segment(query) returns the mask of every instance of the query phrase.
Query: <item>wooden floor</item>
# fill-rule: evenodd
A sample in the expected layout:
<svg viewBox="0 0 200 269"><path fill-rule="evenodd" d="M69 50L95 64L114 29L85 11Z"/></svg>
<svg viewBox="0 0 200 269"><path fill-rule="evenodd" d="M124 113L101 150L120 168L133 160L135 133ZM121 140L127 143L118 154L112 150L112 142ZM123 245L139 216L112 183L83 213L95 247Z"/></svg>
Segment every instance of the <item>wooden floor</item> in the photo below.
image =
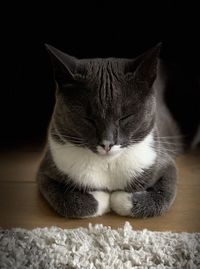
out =
<svg viewBox="0 0 200 269"><path fill-rule="evenodd" d="M110 213L101 217L80 220L74 219L66 219L58 215L53 211L42 197L38 191L35 179L36 171L42 155L40 151L36 152L30 150L26 151L18 151L2 152L0 155L0 227L6 228L17 227L31 228L49 226L59 226L63 228L87 227L89 223L101 223L115 228L123 226L125 221L129 221L135 229L146 229L162 231L177 231L200 232L200 152L195 152L181 156L177 161L179 168L178 191L176 200L170 211L165 215L160 217L145 219L136 219L123 217Z"/></svg>

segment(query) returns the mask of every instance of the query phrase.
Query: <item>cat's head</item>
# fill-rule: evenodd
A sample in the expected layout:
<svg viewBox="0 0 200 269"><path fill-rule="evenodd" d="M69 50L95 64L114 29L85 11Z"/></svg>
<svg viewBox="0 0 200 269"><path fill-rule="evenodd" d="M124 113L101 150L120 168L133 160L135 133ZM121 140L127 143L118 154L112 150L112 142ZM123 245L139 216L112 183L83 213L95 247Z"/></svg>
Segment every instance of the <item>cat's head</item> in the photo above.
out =
<svg viewBox="0 0 200 269"><path fill-rule="evenodd" d="M153 129L155 118L155 94L152 86L156 77L157 71L157 60L160 49L160 44L134 59L128 59L108 58L102 59L98 58L94 59L78 59L62 52L51 46L46 45L51 57L54 69L54 75L57 87L56 96L56 103L51 124L50 133L62 143L69 142L78 146L85 147L98 154L105 155L114 155L128 146L143 140Z"/></svg>

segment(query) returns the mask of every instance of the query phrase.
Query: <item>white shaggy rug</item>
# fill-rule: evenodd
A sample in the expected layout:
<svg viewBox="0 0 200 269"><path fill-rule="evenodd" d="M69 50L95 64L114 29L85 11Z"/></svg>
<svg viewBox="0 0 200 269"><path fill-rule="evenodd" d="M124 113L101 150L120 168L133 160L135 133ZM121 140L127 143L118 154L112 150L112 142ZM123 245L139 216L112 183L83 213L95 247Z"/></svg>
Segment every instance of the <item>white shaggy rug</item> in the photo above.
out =
<svg viewBox="0 0 200 269"><path fill-rule="evenodd" d="M66 269L84 268L89 269L97 268L98 269L121 269L125 268L150 269L148 268L193 269L200 268L200 233L182 233L160 232L152 232L147 230L139 231L134 231L127 221L125 226L116 230L110 228L102 225L98 225L92 226L90 223L88 228L70 229L62 229L57 227L45 228L38 228L30 231L18 228L9 230L0 229L0 268L18 268L49 269L53 268Z"/></svg>

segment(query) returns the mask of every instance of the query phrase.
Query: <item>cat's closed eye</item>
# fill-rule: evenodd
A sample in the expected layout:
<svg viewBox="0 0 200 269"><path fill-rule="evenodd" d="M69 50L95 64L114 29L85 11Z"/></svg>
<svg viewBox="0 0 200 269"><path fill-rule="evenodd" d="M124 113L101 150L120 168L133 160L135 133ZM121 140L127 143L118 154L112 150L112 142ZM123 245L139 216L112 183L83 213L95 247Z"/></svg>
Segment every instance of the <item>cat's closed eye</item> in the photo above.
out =
<svg viewBox="0 0 200 269"><path fill-rule="evenodd" d="M94 119L87 117L83 117L84 120L88 123L95 127L96 127L96 123Z"/></svg>
<svg viewBox="0 0 200 269"><path fill-rule="evenodd" d="M126 115L122 117L119 119L119 123L125 123L132 119L133 119L134 115L135 114L130 114Z"/></svg>

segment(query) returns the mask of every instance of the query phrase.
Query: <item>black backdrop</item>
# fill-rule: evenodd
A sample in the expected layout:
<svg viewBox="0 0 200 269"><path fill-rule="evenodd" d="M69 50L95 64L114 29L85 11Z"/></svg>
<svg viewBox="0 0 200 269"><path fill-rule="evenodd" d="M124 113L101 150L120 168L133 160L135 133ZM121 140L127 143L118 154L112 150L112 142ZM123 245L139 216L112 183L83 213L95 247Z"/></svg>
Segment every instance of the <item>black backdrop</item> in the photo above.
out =
<svg viewBox="0 0 200 269"><path fill-rule="evenodd" d="M196 123L200 116L199 104L200 80L199 62L200 58L199 41L199 23L197 14L198 8L191 3L187 4L175 1L133 1L129 4L124 1L112 4L108 1L86 3L82 0L82 5L78 2L66 3L62 5L57 2L44 6L18 5L11 5L5 9L5 18L3 24L4 30L1 35L3 47L1 52L2 78L1 82L0 119L1 128L0 135L1 146L18 146L29 143L40 143L44 140L49 120L52 112L54 101L54 92L51 67L47 52L45 50L44 43L48 43L64 51L77 57L105 57L109 56L120 57L134 57L159 42L163 41L162 57L166 62L172 75L171 87L167 98L172 110L180 121L186 120L187 124L183 123L183 128L195 131Z"/></svg>

